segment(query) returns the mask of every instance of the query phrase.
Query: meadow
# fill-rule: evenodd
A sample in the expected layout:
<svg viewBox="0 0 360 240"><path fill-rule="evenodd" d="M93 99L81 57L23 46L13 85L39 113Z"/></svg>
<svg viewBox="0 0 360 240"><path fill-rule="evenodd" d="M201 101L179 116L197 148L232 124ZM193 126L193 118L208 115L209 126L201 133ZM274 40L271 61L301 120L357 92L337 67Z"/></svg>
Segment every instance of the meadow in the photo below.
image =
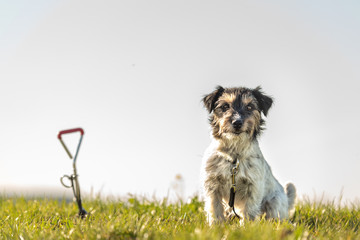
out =
<svg viewBox="0 0 360 240"><path fill-rule="evenodd" d="M256 221L245 221L242 227L237 220L209 227L206 223L206 219L203 209L204 204L195 197L184 203L169 204L165 199L161 201L141 199L134 197L130 197L125 201L115 200L85 199L84 207L90 214L86 219L80 219L77 215L78 209L74 203L63 200L41 199L26 199L22 197L0 197L0 239L220 239L360 239L359 227L360 223L360 210L359 205L351 204L342 207L334 202L316 202L305 201L297 204L294 215L287 221L281 221L260 219Z"/></svg>

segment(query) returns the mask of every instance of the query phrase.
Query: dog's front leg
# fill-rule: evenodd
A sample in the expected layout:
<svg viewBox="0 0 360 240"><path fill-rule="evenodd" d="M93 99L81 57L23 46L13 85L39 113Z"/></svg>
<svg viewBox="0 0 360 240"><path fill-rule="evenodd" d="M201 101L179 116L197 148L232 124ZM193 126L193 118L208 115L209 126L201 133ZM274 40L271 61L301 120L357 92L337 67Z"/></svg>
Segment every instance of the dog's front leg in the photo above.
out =
<svg viewBox="0 0 360 240"><path fill-rule="evenodd" d="M256 217L260 215L260 208L256 205L251 204L247 204L245 207L244 211L244 215L246 219L251 220L255 220Z"/></svg>
<svg viewBox="0 0 360 240"><path fill-rule="evenodd" d="M261 200L258 199L253 197L249 197L246 201L244 209L244 214L245 218L249 220L253 220L258 216L260 215L261 211Z"/></svg>
<svg viewBox="0 0 360 240"><path fill-rule="evenodd" d="M219 223L225 221L224 213L224 209L221 196L218 191L216 191L209 194L208 195L205 203L205 207L207 214L207 219L210 225L214 224L215 223Z"/></svg>

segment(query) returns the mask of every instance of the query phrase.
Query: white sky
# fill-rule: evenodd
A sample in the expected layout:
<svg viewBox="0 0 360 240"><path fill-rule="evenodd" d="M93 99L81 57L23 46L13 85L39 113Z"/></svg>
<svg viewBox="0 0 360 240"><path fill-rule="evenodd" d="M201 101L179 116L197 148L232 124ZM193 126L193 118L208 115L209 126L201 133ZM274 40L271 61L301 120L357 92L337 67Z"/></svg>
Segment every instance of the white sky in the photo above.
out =
<svg viewBox="0 0 360 240"><path fill-rule="evenodd" d="M260 141L263 152L280 182L293 181L297 187L300 195L316 195L338 196L343 188L345 198L352 200L360 196L360 146L359 71L360 57L360 3L354 0L330 1L287 1L283 0L267 1L146 1L66 1L48 0L30 1L20 0L0 3L0 188L11 187L60 186L59 177L72 172L71 162L56 137L59 130L83 126L85 134L77 163L82 190L117 195L132 193L165 196L177 173L184 177L186 195L191 195L199 190L199 175L202 155L210 141L206 110L202 108L201 98L217 85L255 87L262 84L264 91L276 99L267 119L267 129ZM77 134L65 136L65 140L74 151L78 138Z"/></svg>

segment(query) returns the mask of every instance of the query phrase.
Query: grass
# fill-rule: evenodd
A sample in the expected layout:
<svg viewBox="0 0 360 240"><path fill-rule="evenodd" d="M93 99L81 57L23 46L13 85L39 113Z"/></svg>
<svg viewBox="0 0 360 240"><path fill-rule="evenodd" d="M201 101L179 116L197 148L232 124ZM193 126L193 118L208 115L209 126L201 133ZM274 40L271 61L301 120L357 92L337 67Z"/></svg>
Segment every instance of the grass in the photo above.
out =
<svg viewBox="0 0 360 240"><path fill-rule="evenodd" d="M84 208L90 212L90 216L83 220L77 217L77 208L75 204L62 201L44 199L28 200L22 197L10 198L0 197L0 239L220 239L360 239L359 227L360 223L360 211L359 206L341 207L332 202L328 203L316 203L306 202L297 205L293 217L288 221L280 222L275 220L271 221L263 219L251 222L246 222L241 227L237 221L230 222L210 227L206 223L206 219L203 210L203 203L195 197L189 203L175 204L168 204L164 201L157 201L139 200L135 198L131 198L126 201L84 200Z"/></svg>

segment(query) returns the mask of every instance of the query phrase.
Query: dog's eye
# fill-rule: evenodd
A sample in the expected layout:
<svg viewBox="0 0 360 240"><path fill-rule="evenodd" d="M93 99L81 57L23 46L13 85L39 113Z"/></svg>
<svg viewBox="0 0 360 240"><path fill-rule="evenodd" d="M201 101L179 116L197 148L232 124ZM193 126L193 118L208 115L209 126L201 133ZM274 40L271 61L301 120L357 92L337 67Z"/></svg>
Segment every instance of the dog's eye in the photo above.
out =
<svg viewBox="0 0 360 240"><path fill-rule="evenodd" d="M225 104L221 106L222 111L225 112L229 109L229 104Z"/></svg>

